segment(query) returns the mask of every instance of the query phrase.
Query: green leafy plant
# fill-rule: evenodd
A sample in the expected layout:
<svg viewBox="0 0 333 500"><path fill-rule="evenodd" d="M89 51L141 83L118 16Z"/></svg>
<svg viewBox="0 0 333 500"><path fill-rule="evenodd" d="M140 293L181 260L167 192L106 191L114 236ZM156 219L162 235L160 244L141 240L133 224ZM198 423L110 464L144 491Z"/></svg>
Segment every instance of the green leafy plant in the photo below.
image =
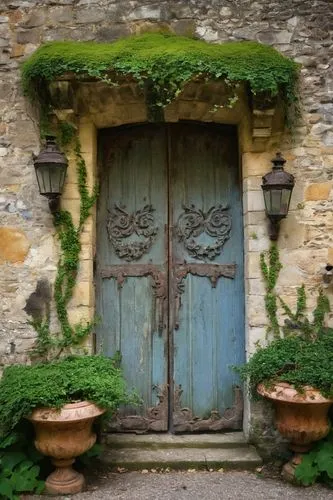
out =
<svg viewBox="0 0 333 500"><path fill-rule="evenodd" d="M295 468L295 477L302 485L307 486L314 484L317 480L323 482L333 488L333 431L331 431L327 437L315 444L314 448L309 452L303 455L302 462Z"/></svg>
<svg viewBox="0 0 333 500"><path fill-rule="evenodd" d="M169 33L147 33L142 35L125 38L112 43L76 42L52 42L42 45L24 64L22 70L23 87L26 93L39 100L47 107L49 96L47 87L49 82L64 74L88 75L111 85L115 85L124 80L138 81L153 107L162 107L171 102L181 91L184 83L197 78L223 80L230 86L246 81L252 94L261 93L267 97L281 94L288 108L297 101L298 65L271 47L254 42L230 42L222 44L209 44L201 40L173 35Z"/></svg>
<svg viewBox="0 0 333 500"><path fill-rule="evenodd" d="M22 427L14 432L9 433L5 438L0 439L0 498L4 498L10 500L19 500L20 493L41 493L44 488L44 481L40 480L40 467L43 457L33 446L26 426Z"/></svg>
<svg viewBox="0 0 333 500"><path fill-rule="evenodd" d="M292 384L301 391L303 385L310 385L319 390L324 396L333 397L333 329L325 327L325 314L330 311L329 300L320 289L311 321L306 314L306 295L304 286L299 287L297 291L297 301L295 313L276 293L275 288L281 267L277 245L273 244L266 256L262 254L260 258L261 267L266 286L265 306L268 318L270 322L268 329L273 332L273 341L266 346L258 346L257 350L246 364L238 369L244 379L248 380L250 390L253 396L257 397L256 387L260 382L268 385L275 381L280 381ZM280 328L277 316L279 303L286 317L284 326Z"/></svg>
<svg viewBox="0 0 333 500"><path fill-rule="evenodd" d="M6 368L0 383L0 436L5 437L22 419L30 414L35 407L52 407L59 408L65 404L79 400L87 400L93 402L99 406L113 412L117 409L119 405L135 401L135 397L128 394L123 376L117 360L97 355L92 356L71 356L50 362L27 365L13 365Z"/></svg>

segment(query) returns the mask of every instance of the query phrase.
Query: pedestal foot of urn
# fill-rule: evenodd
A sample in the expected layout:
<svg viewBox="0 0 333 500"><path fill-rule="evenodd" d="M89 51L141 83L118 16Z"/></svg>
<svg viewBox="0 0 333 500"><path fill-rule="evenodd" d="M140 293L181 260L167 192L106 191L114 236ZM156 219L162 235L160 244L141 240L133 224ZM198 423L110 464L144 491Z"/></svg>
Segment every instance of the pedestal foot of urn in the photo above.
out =
<svg viewBox="0 0 333 500"><path fill-rule="evenodd" d="M75 460L73 459L53 459L52 462L55 466L56 470L49 475L46 481L46 487L45 492L48 494L73 494L78 493L82 491L85 483L84 476L73 469L72 466Z"/></svg>
<svg viewBox="0 0 333 500"><path fill-rule="evenodd" d="M283 479L292 484L296 485L300 485L301 483L296 479L295 474L295 470L297 466L301 463L303 458L303 454L301 453L295 453L295 455L283 466L281 474L283 478Z"/></svg>

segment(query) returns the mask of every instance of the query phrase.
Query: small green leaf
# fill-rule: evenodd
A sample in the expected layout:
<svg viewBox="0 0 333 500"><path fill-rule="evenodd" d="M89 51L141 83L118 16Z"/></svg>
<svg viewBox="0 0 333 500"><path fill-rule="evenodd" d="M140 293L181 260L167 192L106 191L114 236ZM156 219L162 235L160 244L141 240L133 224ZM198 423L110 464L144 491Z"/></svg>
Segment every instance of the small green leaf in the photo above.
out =
<svg viewBox="0 0 333 500"><path fill-rule="evenodd" d="M3 469L13 470L15 466L26 459L26 455L22 452L16 452L12 451L14 452L8 452L3 456L2 461L2 465Z"/></svg>
<svg viewBox="0 0 333 500"><path fill-rule="evenodd" d="M14 498L13 495L14 492L12 486L10 482L7 478L1 478L1 475L0 478L0 495L11 500Z"/></svg>
<svg viewBox="0 0 333 500"><path fill-rule="evenodd" d="M11 433L1 440L0 441L0 449L9 447L10 446L16 443L19 439L19 434L17 433Z"/></svg>
<svg viewBox="0 0 333 500"><path fill-rule="evenodd" d="M301 463L296 467L295 471L295 475L296 479L306 486L313 484L316 480L320 473L318 467L314 462L314 453L310 453L304 456Z"/></svg>

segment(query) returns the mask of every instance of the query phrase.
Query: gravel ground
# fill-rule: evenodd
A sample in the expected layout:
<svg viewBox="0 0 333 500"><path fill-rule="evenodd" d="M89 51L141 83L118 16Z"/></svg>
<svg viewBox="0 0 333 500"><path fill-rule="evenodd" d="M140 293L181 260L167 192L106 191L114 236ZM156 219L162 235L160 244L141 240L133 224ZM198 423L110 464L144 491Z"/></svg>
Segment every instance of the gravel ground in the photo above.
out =
<svg viewBox="0 0 333 500"><path fill-rule="evenodd" d="M250 472L195 472L144 473L140 472L113 473L106 472L88 481L87 491L73 496L72 500L106 500L110 499L129 500L199 500L203 499L212 500L255 500L259 499L270 500L300 499L307 500L333 500L333 491L318 485L308 488L297 488L285 483L278 479L264 478ZM25 500L35 500L46 497L27 496ZM70 497L49 497L55 500L65 500Z"/></svg>

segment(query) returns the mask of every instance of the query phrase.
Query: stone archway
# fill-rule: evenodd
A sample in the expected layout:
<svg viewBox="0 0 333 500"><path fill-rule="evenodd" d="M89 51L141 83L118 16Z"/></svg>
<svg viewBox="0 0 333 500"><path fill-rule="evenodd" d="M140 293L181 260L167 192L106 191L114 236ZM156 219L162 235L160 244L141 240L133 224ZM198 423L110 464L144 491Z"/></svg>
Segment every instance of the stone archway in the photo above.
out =
<svg viewBox="0 0 333 500"><path fill-rule="evenodd" d="M260 190L261 176L267 171L270 159L279 143L283 129L284 118L280 104L277 100L269 102L250 97L245 86L239 86L237 90L237 99L229 106L230 95L224 82L210 82L190 81L183 89L180 95L163 110L162 119L168 123L187 121L236 125L238 129L239 147L239 155L241 162L243 185L244 239L246 304L245 328L247 354L253 352L255 343L258 339L257 329L253 327L252 317L256 312L255 302L259 294L257 288L261 286L259 282L258 257L262 247L258 248L254 235L259 232L261 245L269 240L264 222L263 201ZM77 80L71 76L65 77L50 84L50 89L57 118L61 121L71 121L77 126L83 155L87 166L88 182L91 186L95 183L97 174L97 133L99 129L114 127L130 124L142 124L148 122L148 109L146 96L135 82L126 82L116 87L111 87L105 83L93 80ZM91 319L95 313L94 274L93 268L96 245L96 216L95 211L90 218L82 235L82 254L78 282L71 305L70 318L74 320ZM62 207L70 209L74 217L78 217L79 197L77 190L74 158L70 155L67 179L62 199ZM245 407L244 431L248 430L250 415L248 400ZM90 339L90 349L94 349L94 339Z"/></svg>

